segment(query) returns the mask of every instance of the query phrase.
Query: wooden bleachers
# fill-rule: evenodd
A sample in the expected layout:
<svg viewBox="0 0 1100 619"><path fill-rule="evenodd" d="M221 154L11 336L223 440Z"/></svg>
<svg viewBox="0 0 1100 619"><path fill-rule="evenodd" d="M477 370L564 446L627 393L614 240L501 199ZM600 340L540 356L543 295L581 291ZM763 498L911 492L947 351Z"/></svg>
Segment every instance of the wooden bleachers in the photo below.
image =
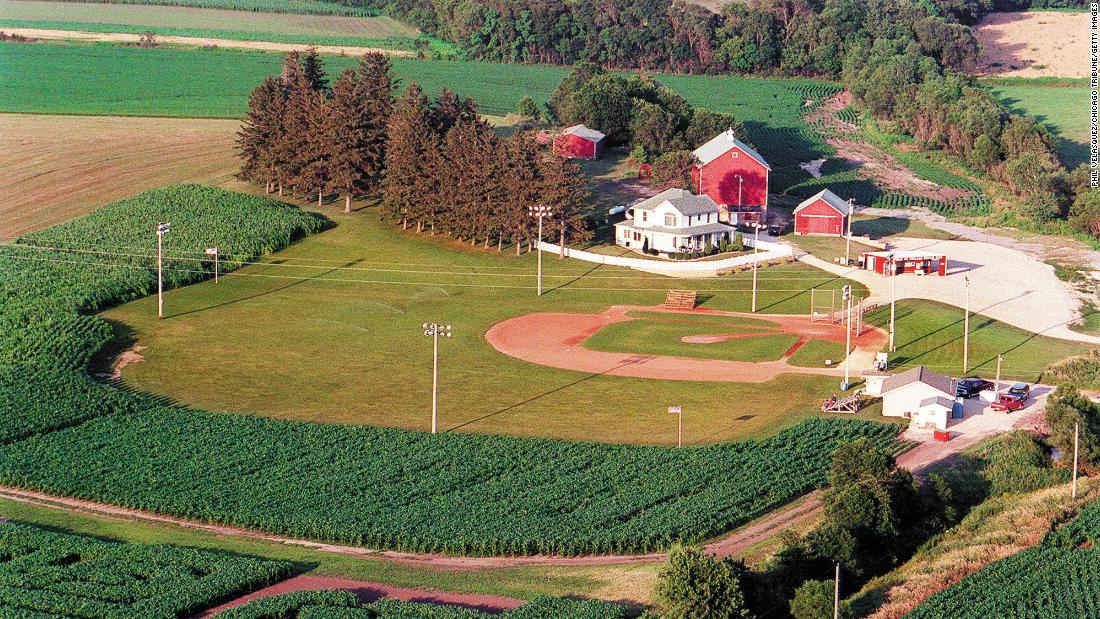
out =
<svg viewBox="0 0 1100 619"><path fill-rule="evenodd" d="M849 413L856 413L861 409L864 403L862 396L863 392L861 390L839 399L835 397L824 401L821 408L822 412Z"/></svg>
<svg viewBox="0 0 1100 619"><path fill-rule="evenodd" d="M667 291L664 307L671 309L694 309L697 302L697 291L679 290L673 290L671 289Z"/></svg>

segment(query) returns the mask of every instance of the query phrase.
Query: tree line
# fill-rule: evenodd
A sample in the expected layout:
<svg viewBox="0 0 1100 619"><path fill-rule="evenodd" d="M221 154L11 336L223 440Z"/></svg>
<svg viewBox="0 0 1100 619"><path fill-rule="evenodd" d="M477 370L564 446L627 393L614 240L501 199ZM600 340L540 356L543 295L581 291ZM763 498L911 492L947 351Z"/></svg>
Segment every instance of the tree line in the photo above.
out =
<svg viewBox="0 0 1100 619"><path fill-rule="evenodd" d="M380 194L383 213L406 228L412 223L418 232L442 233L487 246L515 243L518 254L522 243L532 244L534 225L527 209L535 204L550 207L549 221L562 244L589 237L586 220L588 188L577 164L545 151L531 132L518 131L503 139L478 115L476 103L445 89L432 102L414 82L396 99L397 84L389 59L381 53L366 53L356 66L345 70L329 89L328 77L318 54L312 49L303 54L288 53L280 76L267 78L251 93L247 115L237 136L241 167L238 178L264 184L267 192L316 199L319 208L327 195L342 195L345 212L350 212L352 199Z"/></svg>

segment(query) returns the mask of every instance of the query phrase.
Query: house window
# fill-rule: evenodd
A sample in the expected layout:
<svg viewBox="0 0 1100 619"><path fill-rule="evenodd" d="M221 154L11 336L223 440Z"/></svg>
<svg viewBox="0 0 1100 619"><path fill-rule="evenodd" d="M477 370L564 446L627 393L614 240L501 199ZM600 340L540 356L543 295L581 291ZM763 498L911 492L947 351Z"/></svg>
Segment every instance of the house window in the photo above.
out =
<svg viewBox="0 0 1100 619"><path fill-rule="evenodd" d="M676 216L673 214L666 214L664 217L664 225L667 227L676 227Z"/></svg>
<svg viewBox="0 0 1100 619"><path fill-rule="evenodd" d="M643 211L642 214L642 220L643 222L647 221L647 217L648 213L645 211Z"/></svg>
<svg viewBox="0 0 1100 619"><path fill-rule="evenodd" d="M737 158L739 157L739 151L735 150L734 149L731 153L731 157L736 159Z"/></svg>

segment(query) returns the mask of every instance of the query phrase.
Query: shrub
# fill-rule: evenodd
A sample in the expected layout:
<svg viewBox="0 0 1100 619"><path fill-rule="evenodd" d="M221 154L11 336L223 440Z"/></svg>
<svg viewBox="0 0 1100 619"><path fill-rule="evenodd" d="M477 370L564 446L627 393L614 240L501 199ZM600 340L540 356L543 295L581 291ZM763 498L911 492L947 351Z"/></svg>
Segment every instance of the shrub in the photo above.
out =
<svg viewBox="0 0 1100 619"><path fill-rule="evenodd" d="M672 619L712 619L747 618L752 616L747 607L741 581L745 568L743 564L730 558L717 558L697 548L677 546L672 549L668 563L661 573L654 593L663 616Z"/></svg>

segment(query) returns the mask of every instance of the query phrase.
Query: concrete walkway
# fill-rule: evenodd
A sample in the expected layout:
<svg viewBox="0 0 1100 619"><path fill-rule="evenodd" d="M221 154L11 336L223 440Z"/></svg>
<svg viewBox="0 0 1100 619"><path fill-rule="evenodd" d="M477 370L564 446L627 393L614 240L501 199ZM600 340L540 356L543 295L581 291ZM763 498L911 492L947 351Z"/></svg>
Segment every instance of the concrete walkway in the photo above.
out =
<svg viewBox="0 0 1100 619"><path fill-rule="evenodd" d="M963 307L967 275L970 280L970 308L973 313L984 315L1031 332L1062 339L1096 344L1100 344L1100 337L1073 332L1068 326L1079 320L1079 300L1070 286L1055 276L1054 268L1014 248L982 242L904 238L891 239L892 248L900 250L915 250L946 254L948 258L948 273L946 277L934 276L901 275L896 277L897 299L912 298L925 299ZM872 302L888 303L891 297L891 279L856 267L846 267L805 254L797 258L802 262L857 281L869 287Z"/></svg>

